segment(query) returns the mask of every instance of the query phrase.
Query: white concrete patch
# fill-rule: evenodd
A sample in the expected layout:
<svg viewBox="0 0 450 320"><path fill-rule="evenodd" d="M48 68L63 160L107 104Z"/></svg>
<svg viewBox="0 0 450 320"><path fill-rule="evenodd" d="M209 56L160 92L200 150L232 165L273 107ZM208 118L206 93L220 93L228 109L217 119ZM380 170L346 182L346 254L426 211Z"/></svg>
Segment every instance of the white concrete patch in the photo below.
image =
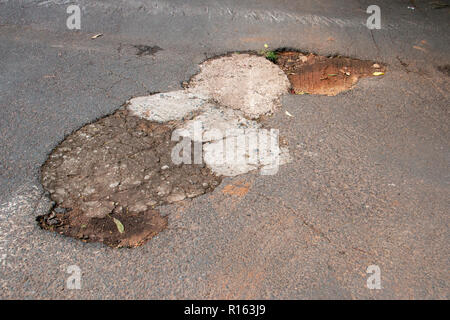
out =
<svg viewBox="0 0 450 320"><path fill-rule="evenodd" d="M278 130L250 129L242 130L240 135L228 136L224 139L205 143L203 147L204 156L204 160L206 164L215 174L225 176L234 176L242 174L258 169L262 175L272 175L277 173L279 165L290 162L289 151L285 148L280 148L278 142Z"/></svg>
<svg viewBox="0 0 450 320"><path fill-rule="evenodd" d="M164 93L159 93L148 96L137 97L129 100L128 110L130 110L133 115L152 121L161 122L165 122L173 120L181 120L185 118L189 118L193 116L193 112L209 105L208 97L200 94L190 93L184 90L181 90Z"/></svg>
<svg viewBox="0 0 450 320"><path fill-rule="evenodd" d="M258 118L260 115L273 112L280 104L279 100L281 95L287 93L290 87L290 83L286 75L280 68L263 57L246 54L235 54L207 61L200 65L201 72L192 78L188 88L189 92L210 96L221 104L225 106L243 111L245 115L251 118Z"/></svg>
<svg viewBox="0 0 450 320"><path fill-rule="evenodd" d="M288 149L278 147L278 130L270 130L262 129L260 124L253 120L263 114L273 112L280 104L279 100L281 95L288 92L290 84L285 74L280 68L263 57L246 54L233 54L233 55L207 61L201 65L201 72L192 78L188 89L130 99L127 109L134 115L151 121L164 122L175 120L185 120L173 133L177 137L185 137L194 142L203 144L203 161L215 174L225 176L235 176L259 169L262 174L275 174L278 170L278 166L290 161Z"/></svg>
<svg viewBox="0 0 450 320"><path fill-rule="evenodd" d="M231 137L216 141L205 143L203 147L204 157L205 164L217 175L228 176L234 176L246 173L258 169L257 162L253 163L250 163L248 150L239 145L235 147L234 143L235 139L242 140L246 138L245 134L237 137ZM228 149L235 149L231 151Z"/></svg>
<svg viewBox="0 0 450 320"><path fill-rule="evenodd" d="M234 134L235 129L243 129L258 128L261 126L255 121L246 119L241 111L225 108L217 107L209 107L202 113L191 120L186 121L179 129L182 130L180 136L186 136L197 142L207 142L216 140L220 140L226 137ZM199 135L194 132L200 128L202 134ZM201 127L197 129L196 125Z"/></svg>

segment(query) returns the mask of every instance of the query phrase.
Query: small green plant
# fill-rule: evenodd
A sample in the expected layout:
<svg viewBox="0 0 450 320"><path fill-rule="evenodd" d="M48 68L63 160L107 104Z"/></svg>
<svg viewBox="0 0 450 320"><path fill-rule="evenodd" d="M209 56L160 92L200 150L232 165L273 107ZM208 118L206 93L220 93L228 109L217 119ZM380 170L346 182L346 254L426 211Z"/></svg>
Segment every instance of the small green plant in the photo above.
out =
<svg viewBox="0 0 450 320"><path fill-rule="evenodd" d="M276 52L275 51L271 51L267 50L269 46L266 44L264 44L264 49L259 52L260 55L265 56L265 58L273 62L274 63L276 63L278 57Z"/></svg>
<svg viewBox="0 0 450 320"><path fill-rule="evenodd" d="M265 53L265 55L266 59L267 59L275 63L276 62L278 57L276 52L272 51L269 51Z"/></svg>

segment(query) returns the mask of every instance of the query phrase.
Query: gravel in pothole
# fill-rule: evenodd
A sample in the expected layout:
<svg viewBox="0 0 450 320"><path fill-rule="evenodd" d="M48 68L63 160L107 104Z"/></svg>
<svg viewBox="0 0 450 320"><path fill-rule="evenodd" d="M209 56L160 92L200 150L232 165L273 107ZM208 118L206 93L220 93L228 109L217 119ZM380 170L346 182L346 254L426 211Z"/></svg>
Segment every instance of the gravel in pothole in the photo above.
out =
<svg viewBox="0 0 450 320"><path fill-rule="evenodd" d="M166 218L159 215L155 207L195 197L211 191L220 183L220 179L202 164L186 164L174 165L171 159L171 151L177 142L170 139L177 122L162 124L130 115L129 111L120 109L115 113L83 127L70 135L54 149L42 168L42 185L55 203L55 207L46 215L38 217L38 222L42 228L50 230L88 242L101 242L114 247L133 247L141 244L163 230L167 224Z"/></svg>
<svg viewBox="0 0 450 320"><path fill-rule="evenodd" d="M352 88L360 78L369 77L384 73L386 69L384 65L371 61L347 58L343 57L328 57L311 54L304 54L300 52L292 51L285 51L281 52L277 52L277 58L276 63L286 74L292 86L292 93L299 94L305 94L303 93L328 95L333 96L341 92L346 91Z"/></svg>

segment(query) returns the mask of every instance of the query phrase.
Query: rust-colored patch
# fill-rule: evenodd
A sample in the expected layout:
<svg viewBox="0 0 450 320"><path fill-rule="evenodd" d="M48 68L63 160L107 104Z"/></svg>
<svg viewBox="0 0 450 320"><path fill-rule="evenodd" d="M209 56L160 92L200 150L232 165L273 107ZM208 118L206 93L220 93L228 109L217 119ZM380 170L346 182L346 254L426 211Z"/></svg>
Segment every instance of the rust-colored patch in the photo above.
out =
<svg viewBox="0 0 450 320"><path fill-rule="evenodd" d="M344 57L327 57L310 54L306 55L302 53L293 51L278 52L276 62L287 75L292 85L292 93L299 94L319 94L333 96L341 92L351 89L360 78L374 76L374 72L385 72L385 66L371 61L346 58Z"/></svg>
<svg viewBox="0 0 450 320"><path fill-rule="evenodd" d="M237 196L241 197L245 196L248 192L250 187L250 183L237 182L235 185L231 184L225 186L222 191L225 194Z"/></svg>

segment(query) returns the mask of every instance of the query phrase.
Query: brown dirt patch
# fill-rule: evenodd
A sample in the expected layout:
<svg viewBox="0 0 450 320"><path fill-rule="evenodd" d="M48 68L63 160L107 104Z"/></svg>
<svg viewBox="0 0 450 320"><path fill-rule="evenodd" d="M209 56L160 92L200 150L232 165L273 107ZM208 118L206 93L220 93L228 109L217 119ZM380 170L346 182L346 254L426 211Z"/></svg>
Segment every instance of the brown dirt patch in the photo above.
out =
<svg viewBox="0 0 450 320"><path fill-rule="evenodd" d="M384 73L386 69L384 65L371 61L354 59L342 57L330 57L320 56L313 54L304 54L300 52L290 51L278 52L276 64L287 74L292 86L292 93L299 94L305 94L303 93L328 95L333 96L341 92L351 89L360 78L369 77L374 76L374 72L380 72Z"/></svg>
<svg viewBox="0 0 450 320"><path fill-rule="evenodd" d="M248 192L250 187L250 183L238 182L234 183L236 184L230 184L225 186L222 191L225 194L242 197L246 195Z"/></svg>
<svg viewBox="0 0 450 320"><path fill-rule="evenodd" d="M56 232L63 235L79 239L84 242L101 242L112 247L135 247L141 245L163 230L167 227L167 217L160 216L159 211L151 209L140 212L130 212L123 209L117 213L117 211L103 218L88 218L78 207L69 211L65 211L58 213L54 211L46 215L37 217L38 224L44 229ZM114 219L118 220L123 226L123 232L120 232L118 227L114 221Z"/></svg>
<svg viewBox="0 0 450 320"><path fill-rule="evenodd" d="M205 165L174 165L171 159L171 151L178 141L171 141L171 133L179 123L160 124L129 115L126 110L121 109L115 113L83 127L70 135L54 149L42 168L42 183L45 190L49 192L51 199L57 204L48 214L38 217L39 224L42 228L87 241L103 242L108 245L118 247L124 246L133 247L141 244L165 228L167 224L166 219L160 216L155 207L195 197L211 191L220 183L220 178L216 176ZM113 218L123 224L124 229L121 233Z"/></svg>

